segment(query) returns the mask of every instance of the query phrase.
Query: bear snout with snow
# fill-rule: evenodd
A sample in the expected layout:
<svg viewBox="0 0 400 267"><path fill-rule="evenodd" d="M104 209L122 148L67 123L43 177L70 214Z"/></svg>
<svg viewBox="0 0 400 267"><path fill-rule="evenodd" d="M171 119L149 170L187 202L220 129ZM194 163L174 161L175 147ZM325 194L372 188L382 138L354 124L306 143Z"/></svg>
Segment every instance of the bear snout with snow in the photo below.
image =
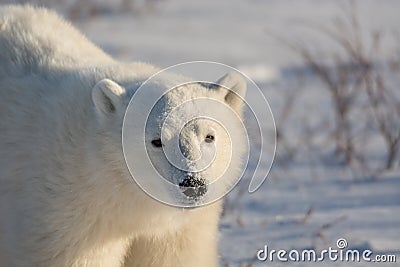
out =
<svg viewBox="0 0 400 267"><path fill-rule="evenodd" d="M163 204L146 194L133 180L125 161L122 144L122 125L129 102L142 83L159 71L156 67L142 63L123 63L115 61L54 13L45 9L28 6L2 6L0 10L0 266L174 266L218 266L217 240L218 224L221 208L221 200L195 209L183 209ZM244 150L245 136L238 135L239 143L233 143L223 127L219 123L202 118L185 122L185 114L194 112L198 106L194 104L183 109L174 124L187 123L179 132L173 127L162 129L161 125L169 111L194 98L204 98L216 100L228 106L240 117L242 112L246 83L240 75L228 74L216 82L221 86L206 86L201 83L193 83L168 91L149 114L139 114L133 116L149 116L144 142L151 162L161 175L182 189L182 195L196 201L208 195L208 186L223 173L237 177L241 168L226 168L227 164L240 167L242 153L231 153L232 146L238 146L237 152ZM192 171L196 164L186 164L187 170L177 169L162 152L177 138L185 158L196 161L198 157L213 155L212 163L199 172ZM171 80L179 75L165 75L154 83L154 87L161 86L168 87ZM230 125L232 129L239 129L240 125ZM216 109L211 112L223 112ZM135 147L131 152L135 156Z"/></svg>

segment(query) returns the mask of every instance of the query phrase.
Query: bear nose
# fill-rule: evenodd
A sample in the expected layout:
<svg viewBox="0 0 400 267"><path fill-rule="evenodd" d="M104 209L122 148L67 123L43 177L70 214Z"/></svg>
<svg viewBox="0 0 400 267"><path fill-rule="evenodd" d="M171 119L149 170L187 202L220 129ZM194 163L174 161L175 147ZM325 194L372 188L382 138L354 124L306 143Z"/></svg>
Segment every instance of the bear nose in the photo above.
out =
<svg viewBox="0 0 400 267"><path fill-rule="evenodd" d="M207 191L207 187L205 179L201 178L197 178L196 176L191 173L188 173L186 177L183 181L179 183L179 185L183 191L184 194L188 197L192 199L196 200L203 196Z"/></svg>

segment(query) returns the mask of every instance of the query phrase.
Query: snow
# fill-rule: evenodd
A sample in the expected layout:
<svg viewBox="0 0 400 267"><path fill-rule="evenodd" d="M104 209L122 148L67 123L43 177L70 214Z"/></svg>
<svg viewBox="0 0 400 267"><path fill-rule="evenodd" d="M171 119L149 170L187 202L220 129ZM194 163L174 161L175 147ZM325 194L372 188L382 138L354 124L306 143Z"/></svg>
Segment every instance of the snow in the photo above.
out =
<svg viewBox="0 0 400 267"><path fill-rule="evenodd" d="M241 70L256 81L271 104L277 124L283 123L281 111L286 90L280 90L282 85L291 90L302 90L300 97L293 103L297 114L286 123L288 130L285 134L294 146L303 148L300 133L305 121L314 125L323 125L325 119L329 120L329 100L316 81L308 83L308 87L300 89L299 82L291 80L294 70L301 67L301 61L296 55L269 35L270 31L303 40L314 37L320 44L317 49L328 51L335 47L332 43L306 28L304 24L327 25L339 13L345 1L311 0L232 0L214 1L210 0L196 1L171 0L159 2L154 12L141 14L108 14L74 22L90 39L117 58L124 61L140 60L164 67L187 61L207 60L225 63ZM400 262L400 172L399 167L390 173L384 173L376 179L353 179L347 170L336 164L323 164L319 157L319 150L304 150L302 156L287 164L275 163L268 179L254 194L246 193L248 181L244 181L228 196L227 207L220 225L221 237L220 241L221 263L226 266L266 266L272 263L255 261L255 254L266 245L273 249L304 249L313 247L324 249L330 246L335 248L337 239L345 237L351 249L369 249L382 254L395 254ZM364 26L368 29L384 29L386 33L396 30L400 22L400 1L392 0L379 1L365 0L358 2L358 11ZM371 152L378 162L382 160L382 145L378 141ZM366 266L362 263L326 262L330 266ZM296 266L319 266L319 263L295 263ZM290 264L274 262L274 266L286 266ZM394 263L382 263L382 266L399 266ZM389 43L389 47L396 43Z"/></svg>
<svg viewBox="0 0 400 267"><path fill-rule="evenodd" d="M254 63L256 64L248 65L240 65L236 68L240 71L252 78L252 80L258 83L263 83L270 82L276 80L278 80L280 74L278 69L272 66L270 66L260 63Z"/></svg>

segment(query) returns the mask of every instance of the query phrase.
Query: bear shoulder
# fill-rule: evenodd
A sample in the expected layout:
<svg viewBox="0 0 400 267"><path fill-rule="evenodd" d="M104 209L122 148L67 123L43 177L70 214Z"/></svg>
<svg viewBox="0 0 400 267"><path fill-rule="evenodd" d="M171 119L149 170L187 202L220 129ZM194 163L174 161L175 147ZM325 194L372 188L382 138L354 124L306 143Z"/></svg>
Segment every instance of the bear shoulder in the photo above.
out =
<svg viewBox="0 0 400 267"><path fill-rule="evenodd" d="M112 58L91 42L70 24L54 12L47 9L28 5L8 5L0 7L0 77L3 75L22 76L26 73L34 73L56 68L65 69L71 69L79 67L89 67L112 63Z"/></svg>

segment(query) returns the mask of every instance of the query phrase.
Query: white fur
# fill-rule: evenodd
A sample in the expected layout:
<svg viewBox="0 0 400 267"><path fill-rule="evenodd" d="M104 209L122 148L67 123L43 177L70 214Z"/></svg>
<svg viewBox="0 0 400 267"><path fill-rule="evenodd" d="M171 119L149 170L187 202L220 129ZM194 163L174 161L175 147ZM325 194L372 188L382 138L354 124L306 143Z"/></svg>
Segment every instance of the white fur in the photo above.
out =
<svg viewBox="0 0 400 267"><path fill-rule="evenodd" d="M147 196L132 180L126 167L122 152L121 139L122 118L130 98L142 82L158 70L154 67L141 63L124 64L115 61L55 14L47 10L28 6L6 6L0 8L0 266L142 266L168 266L172 267L187 266L211 267L218 265L217 248L217 229L221 205L220 201L204 207L190 210L176 208L164 205ZM240 113L240 107L237 101L220 90L208 90L198 85L187 87L169 95L166 105L178 105L181 101L200 95L225 101ZM228 75L227 86L232 86L240 94L244 95L245 85ZM218 171L219 162L226 161L226 151L221 150L214 170ZM187 138L188 150L192 148L194 140ZM158 135L158 128L154 127L149 134ZM159 158L160 166L164 166L164 159ZM221 137L220 146L227 140ZM151 155L157 159L157 150ZM231 169L232 175L239 170Z"/></svg>

